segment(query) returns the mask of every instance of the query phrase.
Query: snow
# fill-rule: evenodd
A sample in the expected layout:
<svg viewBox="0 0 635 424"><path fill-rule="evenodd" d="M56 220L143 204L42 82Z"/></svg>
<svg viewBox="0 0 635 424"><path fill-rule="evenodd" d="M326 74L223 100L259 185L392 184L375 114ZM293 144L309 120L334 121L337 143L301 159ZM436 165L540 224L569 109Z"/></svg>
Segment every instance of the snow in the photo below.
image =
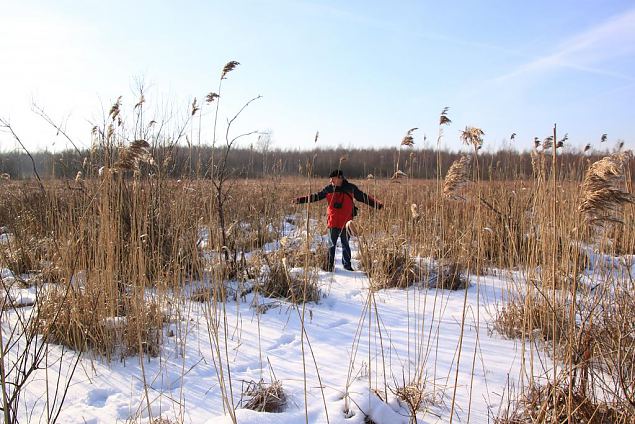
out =
<svg viewBox="0 0 635 424"><path fill-rule="evenodd" d="M393 393L396 388L410 383L420 371L425 382L426 403L417 416L419 423L449 423L453 394L455 390L455 422L471 421L477 423L492 421L502 402L501 397L510 383L517 382L521 368L521 346L518 341L508 340L488 331L495 305L501 304L510 276L472 277L469 289L455 292L418 287L384 290L371 294L366 273L341 270L341 252L338 246L335 273L319 272L319 282L323 296L319 303L299 306L250 294L243 300L227 303L227 339L221 340L221 365L210 341L209 310L204 304L193 302L182 306L182 319L166 324L163 350L159 358L137 357L109 363L88 353L82 357L73 378L58 423L83 423L148 422L161 416L174 422L211 424L233 422L223 408L222 393L217 370L222 367L225 377L231 372L234 405L239 406L241 387L250 381L271 381L273 372L282 385L289 401L283 413L264 413L238 408L235 412L238 423L303 423L307 414L309 423L363 423L366 414L377 423L408 423L408 409ZM24 405L20 422L45 422L45 370L39 370L23 395ZM63 382L76 355L58 346L51 346L51 363L58 359L61 365L50 366L47 373L50 382L59 374ZM257 315L257 305L277 305ZM466 310L464 332L461 340L461 324ZM456 376L459 343L462 348ZM12 275L6 270L1 270L4 279ZM386 403L378 397L377 392L388 398ZM3 322L3 333L9 322Z"/></svg>

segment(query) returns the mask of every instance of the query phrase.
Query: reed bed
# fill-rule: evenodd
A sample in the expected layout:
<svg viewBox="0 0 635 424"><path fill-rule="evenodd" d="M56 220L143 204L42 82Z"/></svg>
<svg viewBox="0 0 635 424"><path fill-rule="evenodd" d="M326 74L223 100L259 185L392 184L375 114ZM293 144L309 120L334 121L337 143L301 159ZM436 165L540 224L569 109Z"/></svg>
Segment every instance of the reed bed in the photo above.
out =
<svg viewBox="0 0 635 424"><path fill-rule="evenodd" d="M233 301L221 286L231 279L262 281L254 287L264 296L279 297L293 302L318 301L322 297L314 281L324 257L324 247L307 251L302 245L245 258L269 243L279 242L285 235L282 227L296 212L289 206L279 207L295 194L298 179L235 181L232 194L235 199L254 198L254 202L229 201L226 208L230 223L228 234L231 267L215 256L222 237L215 229L215 199L207 194L213 188L206 181L159 181L123 177L116 174L81 182L46 182L44 194L35 186L11 182L4 224L11 232L11 243L3 245L2 265L24 274L24 280L56 287L40 298L41 318L36 328L52 342L105 355L160 354L164 325L177 311L166 300L194 280L208 281L208 288L199 293L199 301L208 304ZM510 338L526 339L562 364L562 373L573 367L575 375L571 406L575 408L581 384L588 396L599 378L609 376L616 398L633 399L632 388L627 384L633 372L628 325L628 296L618 296L617 306L611 306L617 286L599 292L581 278L592 266L588 245L610 254L627 253L634 237L626 218L620 232L609 226L598 235L598 228L584 228L574 218L582 196L579 183L564 180L557 183L558 214L554 218L546 211L551 193L540 181L467 182L461 199L438 198L434 181L405 180L399 183L375 179L361 182L359 187L385 201L386 209L379 214L363 208L357 220L360 265L369 277L373 290L411 286L464 289L471 277L509 270L522 271L523 281L510 285L510 300L499 309L493 329ZM415 386L393 387L412 408L430 394L410 390ZM317 204L309 210L317 219L317 234L324 222ZM315 269L306 276L288 272L293 268ZM545 395L534 396L530 390L525 401L543 402ZM558 390L556 403L563 407L562 389ZM309 278L310 292L304 292L305 278ZM622 217L632 214L627 206ZM580 374L588 375L583 385ZM270 271L262 274L265 263ZM624 404L619 411L630 411Z"/></svg>
<svg viewBox="0 0 635 424"><path fill-rule="evenodd" d="M406 405L411 423L425 415L427 405L445 403L452 421L456 410L459 364L469 362L474 373L479 359L481 328L487 322L478 305L467 307L468 291L480 301L482 280L491 274L510 277L488 330L519 342L523 366L520 391L507 393L508 403L496 418L500 422L632 422L635 415L635 364L633 256L635 252L635 232L630 153L619 151L591 164L581 158L565 173L558 164L559 149L567 140L554 135L537 141L532 153L533 174L502 181L484 179L479 154L485 132L468 126L459 135L467 151L452 164L442 180L410 180L417 156L404 149L415 149L414 127L408 131L398 148L393 179L370 178L356 182L363 191L381 200L386 208L377 212L362 206L353 226L359 254L357 259L368 281L362 316L350 350L344 414L352 414L352 384L366 378L369 397L387 403L391 393ZM181 138L165 141L141 117L144 100L134 105L134 131L126 130L122 101L115 101L103 125L92 132L98 143L74 179L22 183L4 178L0 184L0 266L12 270L19 284L36 287L38 295L26 334L43 336L44 341L113 360L131 357L160 356L163 343L171 336L165 324L187 322L190 308L202 309L224 410L235 423L236 400L230 346L239 330L230 328L227 309L238 306L247 294L285 304L299 316L306 417L309 367L320 381L321 371L305 330L307 303L318 302L329 292L319 285L326 249L319 241L326 229L324 204L311 204L300 210L289 200L320 188L325 182L312 173L314 157L299 166L306 175L283 179L272 165L267 179L236 179L225 161L239 136L230 138L230 119L222 153L203 165L191 149L190 179L168 179L171 149ZM379 297L386 290L405 290L408 296L405 304L407 352L400 375L393 374L391 339L384 331ZM450 374L440 376L434 363L442 330L442 312L451 291L462 293L460 332ZM279 381L254 380L241 389L245 407L261 411L280 411L288 401ZM216 124L223 83L240 63L231 61L221 70L217 92L209 93L205 107L194 101L186 123L204 107L214 108L214 147L216 143ZM447 108L441 112L437 145L437 176L444 128L451 124ZM462 348L464 330L473 325L477 341L471 353ZM364 373L356 369L358 349L365 343ZM345 169L348 157L341 157L337 165ZM470 413L472 381L469 403L460 407ZM257 313L265 310L262 303L253 307ZM541 370L545 358L553 366ZM325 403L323 384L317 381ZM422 322L427 313L432 322Z"/></svg>

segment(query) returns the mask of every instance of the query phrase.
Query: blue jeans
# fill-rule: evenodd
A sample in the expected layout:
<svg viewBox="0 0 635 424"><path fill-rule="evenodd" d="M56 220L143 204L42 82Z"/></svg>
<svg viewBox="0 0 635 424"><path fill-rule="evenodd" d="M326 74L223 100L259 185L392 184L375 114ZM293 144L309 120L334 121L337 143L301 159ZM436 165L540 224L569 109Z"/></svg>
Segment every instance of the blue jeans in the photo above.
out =
<svg viewBox="0 0 635 424"><path fill-rule="evenodd" d="M336 246L338 238L340 238L342 247L342 262L345 267L351 267L351 251L349 243L349 237L346 229L333 228L329 228L328 231L330 240L328 254L328 263L331 268L333 268L334 264Z"/></svg>

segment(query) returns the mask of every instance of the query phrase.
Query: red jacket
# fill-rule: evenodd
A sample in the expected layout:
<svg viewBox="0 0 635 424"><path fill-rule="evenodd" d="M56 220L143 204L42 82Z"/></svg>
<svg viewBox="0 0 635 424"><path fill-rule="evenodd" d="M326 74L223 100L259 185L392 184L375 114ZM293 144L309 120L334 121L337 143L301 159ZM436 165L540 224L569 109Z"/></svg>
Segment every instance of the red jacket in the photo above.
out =
<svg viewBox="0 0 635 424"><path fill-rule="evenodd" d="M320 191L309 195L296 198L294 202L299 203L315 202L323 199L327 199L327 227L343 229L347 222L353 219L354 199L374 208L379 209L383 207L382 203L358 189L358 187L344 179L343 184L339 187L329 184Z"/></svg>

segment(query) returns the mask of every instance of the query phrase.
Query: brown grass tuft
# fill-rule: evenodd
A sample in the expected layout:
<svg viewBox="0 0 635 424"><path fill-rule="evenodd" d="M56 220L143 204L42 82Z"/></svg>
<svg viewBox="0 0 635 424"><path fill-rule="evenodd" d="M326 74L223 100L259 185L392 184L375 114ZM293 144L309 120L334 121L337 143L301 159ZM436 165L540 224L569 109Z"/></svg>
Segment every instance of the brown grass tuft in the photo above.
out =
<svg viewBox="0 0 635 424"><path fill-rule="evenodd" d="M515 402L511 411L506 411L494 421L498 424L523 424L546 423L566 423L570 422L577 423L600 424L628 424L633 422L632 414L616 405L596 401L587 395L574 390L571 398L569 394L570 390L567 386L550 384L543 386L534 385L530 387L523 398Z"/></svg>
<svg viewBox="0 0 635 424"><path fill-rule="evenodd" d="M152 420L151 424L179 424L176 422L164 417L159 417Z"/></svg>
<svg viewBox="0 0 635 424"><path fill-rule="evenodd" d="M273 254L264 254L260 256L268 269L258 277L260 291L266 296L270 297L281 298L294 303L311 302L318 302L321 296L317 281L317 271L313 268L305 268L301 274L289 272L293 265L305 266L307 259L310 265L316 265L320 263L325 267L326 259L326 255L322 255L312 252L308 253L309 257L306 259L306 254L298 253L294 255L285 249L281 249Z"/></svg>
<svg viewBox="0 0 635 424"><path fill-rule="evenodd" d="M287 398L280 381L274 381L270 384L266 384L262 379L258 382L254 381L248 382L247 386L243 392L243 396L249 397L241 402L244 408L260 412L278 413L283 411L286 406Z"/></svg>
<svg viewBox="0 0 635 424"><path fill-rule="evenodd" d="M563 301L558 299L554 305L553 299L539 292L527 296L520 294L510 300L497 311L493 327L497 332L510 339L537 337L544 341L553 341L557 343L568 336L572 324L569 320L569 306Z"/></svg>
<svg viewBox="0 0 635 424"><path fill-rule="evenodd" d="M423 280L423 270L410 255L408 249L407 244L405 239L400 237L378 237L370 241L366 239L360 242L360 248L359 252L362 269L368 273L371 281L371 288L375 290L390 288L405 288L416 282Z"/></svg>
<svg viewBox="0 0 635 424"><path fill-rule="evenodd" d="M109 358L118 353L121 357L139 354L141 348L145 354L155 357L160 353L164 316L157 303L146 303L143 299L121 298L115 310L107 302L105 293L100 291L82 291L71 288L57 288L49 291L38 301L39 321L35 323L33 330L44 335L49 342L66 346L77 351L93 350Z"/></svg>
<svg viewBox="0 0 635 424"><path fill-rule="evenodd" d="M393 390L394 393L400 401L404 402L407 406L411 417L416 417L417 412L423 407L425 399L425 393L424 388L422 384L411 383L411 384L400 387Z"/></svg>
<svg viewBox="0 0 635 424"><path fill-rule="evenodd" d="M462 290L468 287L469 282L465 275L463 267L457 262L445 260L447 261L440 261L424 273L428 275L428 286L441 289L454 291L458 290Z"/></svg>

